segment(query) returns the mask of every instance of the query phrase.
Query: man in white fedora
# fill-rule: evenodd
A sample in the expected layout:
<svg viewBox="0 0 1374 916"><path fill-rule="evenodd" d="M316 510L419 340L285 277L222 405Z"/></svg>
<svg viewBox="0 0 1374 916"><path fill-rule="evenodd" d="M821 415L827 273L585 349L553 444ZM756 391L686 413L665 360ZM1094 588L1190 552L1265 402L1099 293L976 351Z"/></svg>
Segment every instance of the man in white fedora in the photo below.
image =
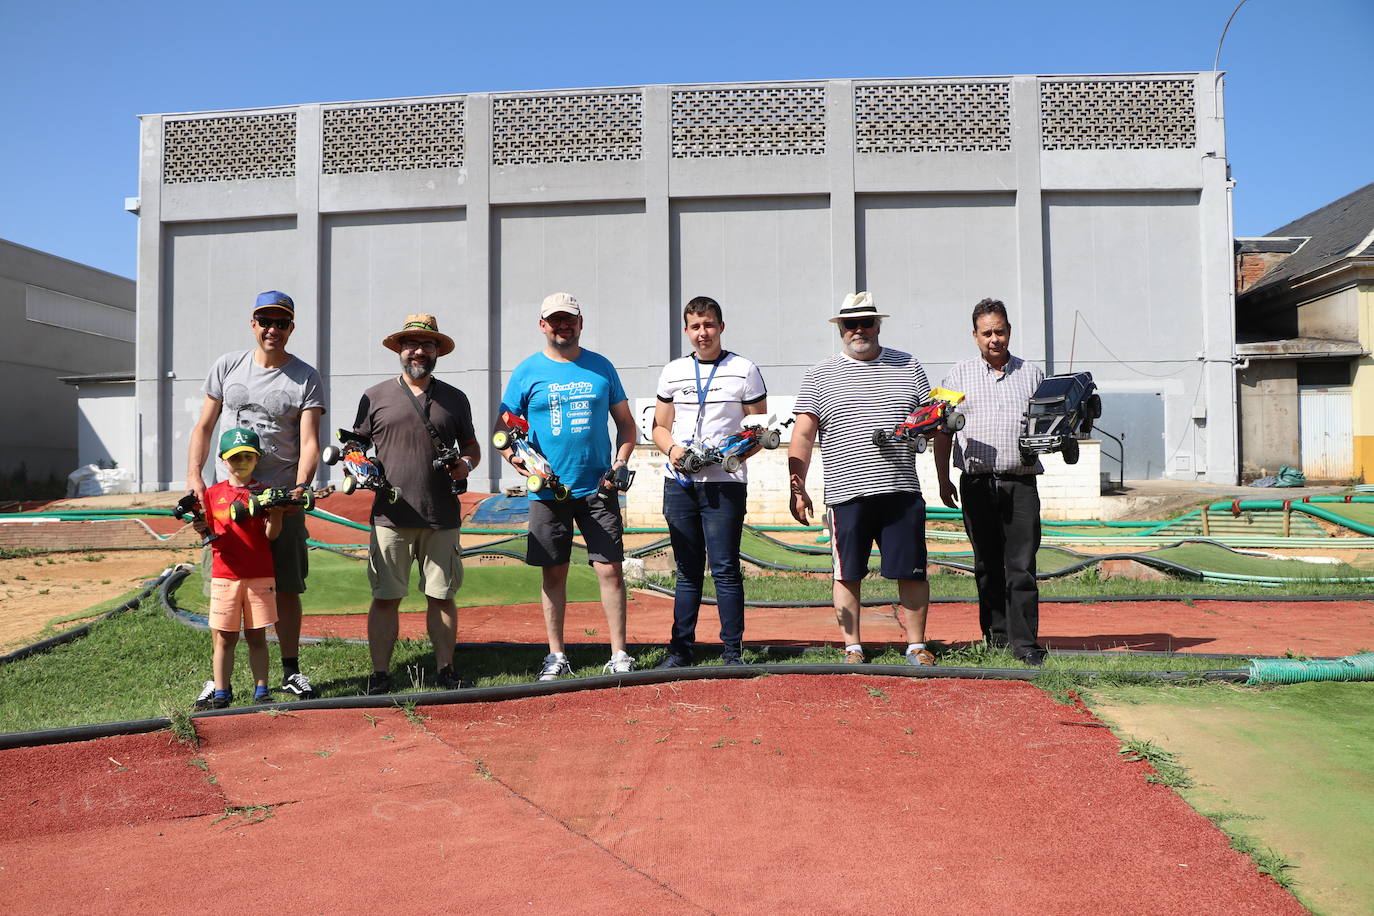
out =
<svg viewBox="0 0 1374 916"><path fill-rule="evenodd" d="M912 665L934 665L936 659L923 643L930 595L926 579L925 506L915 468L916 448L912 441L873 442L873 430L895 427L924 400L931 390L924 369L911 354L880 345L881 321L889 315L878 312L868 291L848 294L831 322L837 324L842 350L807 371L794 406L796 421L789 449L791 513L800 523L809 525L813 509L805 481L818 435L823 459L823 499L832 533L833 599L848 664L862 664L865 660L860 631L861 589L875 541L881 553L880 574L896 581L908 640L905 660Z"/></svg>

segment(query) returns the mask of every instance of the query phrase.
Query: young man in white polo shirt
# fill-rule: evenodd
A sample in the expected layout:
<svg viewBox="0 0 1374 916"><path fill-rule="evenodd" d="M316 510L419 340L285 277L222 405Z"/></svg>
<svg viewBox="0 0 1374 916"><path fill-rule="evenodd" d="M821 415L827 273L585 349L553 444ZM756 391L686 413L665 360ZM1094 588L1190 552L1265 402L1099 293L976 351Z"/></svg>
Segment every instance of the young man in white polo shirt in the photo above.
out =
<svg viewBox="0 0 1374 916"><path fill-rule="evenodd" d="M684 333L695 351L666 365L659 379L652 437L656 446L668 456L673 475L664 480L663 512L669 528L677 573L672 632L667 654L659 668L685 667L694 664L695 634L708 555L716 593L724 665L742 665L741 648L744 626L744 593L739 554L747 491L747 472L744 465L731 474L718 464L710 464L691 474L680 467L688 444L712 445L741 430L744 416L767 412L767 390L758 367L749 360L722 348L721 337L725 327L720 303L704 295L691 300L684 309Z"/></svg>

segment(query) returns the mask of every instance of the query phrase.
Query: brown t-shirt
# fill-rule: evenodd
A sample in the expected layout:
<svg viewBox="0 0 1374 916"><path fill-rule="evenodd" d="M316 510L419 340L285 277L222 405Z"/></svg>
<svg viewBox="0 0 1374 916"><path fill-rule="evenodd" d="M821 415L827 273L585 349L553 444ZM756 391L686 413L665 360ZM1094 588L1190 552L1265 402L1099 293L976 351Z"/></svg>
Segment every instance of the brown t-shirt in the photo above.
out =
<svg viewBox="0 0 1374 916"><path fill-rule="evenodd" d="M371 510L373 525L395 528L456 529L460 524L459 500L451 493L448 472L431 467L438 452L400 379L395 376L364 391L353 430L372 439L389 483L401 489L400 500L389 505L379 492ZM417 399L446 447L475 440L469 401L463 392L433 377Z"/></svg>

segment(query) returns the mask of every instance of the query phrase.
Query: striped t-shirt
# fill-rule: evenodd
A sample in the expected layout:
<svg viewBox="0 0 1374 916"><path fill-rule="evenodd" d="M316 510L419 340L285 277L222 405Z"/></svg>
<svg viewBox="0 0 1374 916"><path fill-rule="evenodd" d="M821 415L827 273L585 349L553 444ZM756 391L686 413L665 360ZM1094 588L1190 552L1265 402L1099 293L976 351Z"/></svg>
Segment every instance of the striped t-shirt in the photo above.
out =
<svg viewBox="0 0 1374 916"><path fill-rule="evenodd" d="M913 442L890 442L874 446L872 438L875 429L892 429L912 412L931 391L922 365L911 354L885 347L870 361L859 361L840 353L814 366L805 375L794 408L795 414L811 413L818 418L824 481L823 502L832 506L862 497L898 492L921 492L915 466L916 449Z"/></svg>

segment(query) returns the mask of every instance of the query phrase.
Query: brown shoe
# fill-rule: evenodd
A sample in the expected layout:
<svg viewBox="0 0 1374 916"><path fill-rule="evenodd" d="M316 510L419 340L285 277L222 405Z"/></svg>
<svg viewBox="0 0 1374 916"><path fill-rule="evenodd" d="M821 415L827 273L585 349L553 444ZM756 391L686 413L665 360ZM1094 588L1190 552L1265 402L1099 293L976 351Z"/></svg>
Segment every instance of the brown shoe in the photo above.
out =
<svg viewBox="0 0 1374 916"><path fill-rule="evenodd" d="M907 664L915 666L935 666L937 663L935 657L931 651L925 648L906 653L906 660Z"/></svg>
<svg viewBox="0 0 1374 916"><path fill-rule="evenodd" d="M866 661L863 651L859 651L847 650L845 653L844 664L864 664Z"/></svg>

